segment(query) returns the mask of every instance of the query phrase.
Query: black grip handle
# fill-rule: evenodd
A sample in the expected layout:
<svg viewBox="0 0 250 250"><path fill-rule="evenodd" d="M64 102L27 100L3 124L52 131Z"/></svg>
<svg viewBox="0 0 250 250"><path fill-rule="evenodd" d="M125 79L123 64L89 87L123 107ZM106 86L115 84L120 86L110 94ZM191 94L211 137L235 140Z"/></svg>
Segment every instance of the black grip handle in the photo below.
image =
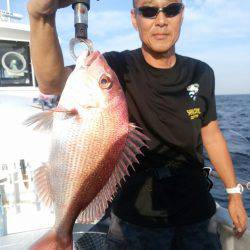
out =
<svg viewBox="0 0 250 250"><path fill-rule="evenodd" d="M76 25L75 23L75 37L78 38L83 39L87 39L88 37L88 31L87 33L88 28L87 25L81 23L77 23Z"/></svg>
<svg viewBox="0 0 250 250"><path fill-rule="evenodd" d="M90 0L74 0L72 4L73 9L75 5L75 4L82 3L86 5L89 11L90 7Z"/></svg>

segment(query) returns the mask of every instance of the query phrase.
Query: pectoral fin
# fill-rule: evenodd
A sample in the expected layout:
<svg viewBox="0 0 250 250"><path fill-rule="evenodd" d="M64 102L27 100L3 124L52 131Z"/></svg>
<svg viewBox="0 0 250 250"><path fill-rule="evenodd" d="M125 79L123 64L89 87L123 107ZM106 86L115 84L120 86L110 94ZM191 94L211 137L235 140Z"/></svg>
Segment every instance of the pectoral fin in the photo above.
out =
<svg viewBox="0 0 250 250"><path fill-rule="evenodd" d="M52 129L53 125L53 115L55 112L59 112L64 113L68 115L67 117L74 116L78 114L78 112L76 109L68 110L58 107L53 109L52 109L41 112L33 115L26 120L25 120L23 124L27 126L31 126L31 125L35 124L34 128L32 129L36 130L47 131Z"/></svg>

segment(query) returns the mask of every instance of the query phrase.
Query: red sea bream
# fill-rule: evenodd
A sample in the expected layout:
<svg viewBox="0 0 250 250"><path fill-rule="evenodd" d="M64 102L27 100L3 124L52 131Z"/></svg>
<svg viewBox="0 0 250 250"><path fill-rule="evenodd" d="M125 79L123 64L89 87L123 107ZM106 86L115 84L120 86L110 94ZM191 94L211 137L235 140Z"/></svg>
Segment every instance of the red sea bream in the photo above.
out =
<svg viewBox="0 0 250 250"><path fill-rule="evenodd" d="M123 91L116 75L111 69L102 55L98 52L94 52L89 55L83 54L78 58L75 69L68 78L57 108L42 112L29 118L26 122L27 126L33 124L37 130L51 130L52 139L50 155L47 163L36 171L35 180L39 196L47 205L55 207L55 226L42 238L30 247L32 249L72 249L72 230L76 219L83 223L91 222L102 217L109 201L111 201L121 180L128 174L128 167L137 162L136 155L141 153L140 148L144 146L147 137L140 132L135 125L129 123L127 105Z"/></svg>

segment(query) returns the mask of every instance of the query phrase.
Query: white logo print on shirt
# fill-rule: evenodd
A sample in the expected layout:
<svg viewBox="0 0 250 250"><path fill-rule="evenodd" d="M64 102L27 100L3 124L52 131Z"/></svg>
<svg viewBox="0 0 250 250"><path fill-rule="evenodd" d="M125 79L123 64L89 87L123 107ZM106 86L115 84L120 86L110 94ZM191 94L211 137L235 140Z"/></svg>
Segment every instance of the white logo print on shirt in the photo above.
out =
<svg viewBox="0 0 250 250"><path fill-rule="evenodd" d="M197 95L199 91L199 85L198 83L194 83L187 87L187 91L188 91L190 97L195 101L196 101Z"/></svg>

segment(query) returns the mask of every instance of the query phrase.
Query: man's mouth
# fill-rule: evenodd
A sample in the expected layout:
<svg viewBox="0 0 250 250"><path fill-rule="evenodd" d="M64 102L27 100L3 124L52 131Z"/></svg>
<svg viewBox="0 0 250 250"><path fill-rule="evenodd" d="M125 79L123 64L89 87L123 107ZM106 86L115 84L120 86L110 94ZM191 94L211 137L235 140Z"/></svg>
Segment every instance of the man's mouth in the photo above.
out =
<svg viewBox="0 0 250 250"><path fill-rule="evenodd" d="M157 34L153 34L153 37L158 40L166 39L168 35L169 34L163 33L155 33Z"/></svg>

